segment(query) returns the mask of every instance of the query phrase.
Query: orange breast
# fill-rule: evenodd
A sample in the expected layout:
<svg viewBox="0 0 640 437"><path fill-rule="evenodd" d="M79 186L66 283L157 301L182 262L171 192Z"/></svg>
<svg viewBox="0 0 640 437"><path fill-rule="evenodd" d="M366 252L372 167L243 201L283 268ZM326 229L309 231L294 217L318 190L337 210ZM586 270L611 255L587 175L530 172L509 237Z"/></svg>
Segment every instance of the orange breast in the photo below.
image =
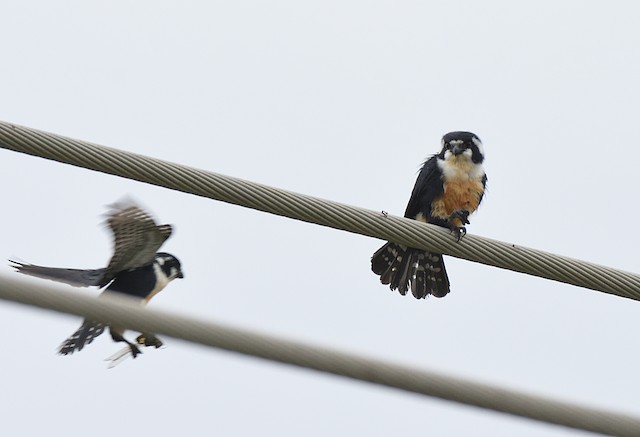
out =
<svg viewBox="0 0 640 437"><path fill-rule="evenodd" d="M457 210L467 210L471 215L477 208L484 190L482 183L478 181L467 180L469 181L457 181L444 184L444 193L432 203L432 207L431 216L448 219L453 212ZM452 224L459 226L463 225L460 220L456 218Z"/></svg>

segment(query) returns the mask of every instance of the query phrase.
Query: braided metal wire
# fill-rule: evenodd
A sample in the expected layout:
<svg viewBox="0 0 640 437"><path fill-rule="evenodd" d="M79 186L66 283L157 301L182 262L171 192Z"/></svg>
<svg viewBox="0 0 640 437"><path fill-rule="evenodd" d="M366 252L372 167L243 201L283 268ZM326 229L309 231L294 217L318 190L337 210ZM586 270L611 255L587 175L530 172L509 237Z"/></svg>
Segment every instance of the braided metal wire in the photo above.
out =
<svg viewBox="0 0 640 437"><path fill-rule="evenodd" d="M62 312L76 314L97 321L125 326L141 332L150 332L239 353L395 388L429 396L531 419L598 433L622 436L640 436L640 418L524 393L496 386L362 356L243 330L207 321L197 320L167 312L145 308L127 298L111 296L94 297L65 289L60 285L40 284L25 279L0 275L0 298Z"/></svg>
<svg viewBox="0 0 640 437"><path fill-rule="evenodd" d="M518 246L469 234L458 244L445 229L386 214L283 190L252 182L149 157L93 144L0 121L0 147L7 149L127 178L300 220L442 253L464 259L566 283L640 301L640 275L528 248Z"/></svg>
<svg viewBox="0 0 640 437"><path fill-rule="evenodd" d="M638 300L640 296L640 276L622 271L480 237L469 235L457 244L446 231L436 227L364 209L311 197L131 153L92 144L6 123L0 121L0 147L90 169L318 224L439 252L469 260L580 286ZM50 287L27 285L13 279L0 277L0 298L7 299L121 324L138 330L155 332L229 350L372 382L450 400L585 430L614 435L640 435L640 419L555 401L447 376L278 339L155 311L144 310L117 302L110 302L60 290L52 292Z"/></svg>

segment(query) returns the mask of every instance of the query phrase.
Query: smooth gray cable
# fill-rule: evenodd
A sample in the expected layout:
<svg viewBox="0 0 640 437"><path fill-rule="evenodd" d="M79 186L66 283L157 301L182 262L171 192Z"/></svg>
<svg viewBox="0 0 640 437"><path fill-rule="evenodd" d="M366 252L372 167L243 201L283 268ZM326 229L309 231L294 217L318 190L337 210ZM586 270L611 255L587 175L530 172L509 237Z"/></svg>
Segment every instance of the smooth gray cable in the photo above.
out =
<svg viewBox="0 0 640 437"><path fill-rule="evenodd" d="M640 301L640 275L469 234L459 243L445 230L436 226L335 202L312 197L132 153L93 144L0 121L0 147L11 150L140 181L172 189L300 220L442 253L464 259L562 282Z"/></svg>
<svg viewBox="0 0 640 437"><path fill-rule="evenodd" d="M151 310L125 298L107 297L95 297L69 290L57 284L41 284L14 276L0 275L0 298L129 327L141 332L151 332L230 351L382 385L429 396L540 421L598 433L622 436L640 436L640 418L525 393L460 378L322 347L239 329L212 322L194 319L159 310ZM145 360L143 355L135 360Z"/></svg>

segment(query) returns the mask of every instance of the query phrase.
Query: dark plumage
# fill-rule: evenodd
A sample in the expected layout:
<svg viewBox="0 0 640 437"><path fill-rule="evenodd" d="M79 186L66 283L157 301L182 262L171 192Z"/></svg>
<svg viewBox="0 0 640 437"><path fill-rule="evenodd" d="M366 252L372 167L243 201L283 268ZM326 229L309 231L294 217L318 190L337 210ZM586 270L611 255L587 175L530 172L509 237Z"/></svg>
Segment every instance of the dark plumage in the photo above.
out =
<svg viewBox="0 0 640 437"><path fill-rule="evenodd" d="M476 210L482 200L487 179L482 164L484 160L482 144L477 136L469 132L451 132L442 137L442 148L440 152L426 160L418 176L405 212L405 217L449 228L460 241L466 232L465 225L469 223L468 216ZM372 272L380 276L381 283L390 285L391 290L397 289L404 296L410 288L415 298L425 298L429 295L443 297L450 292L450 284L441 254L407 247L393 242L388 242L373 254L371 261Z"/></svg>
<svg viewBox="0 0 640 437"><path fill-rule="evenodd" d="M106 287L103 293L118 293L140 299L145 303L161 290L174 278L183 278L180 262L172 255L157 251L172 232L172 225L157 225L151 216L134 203L129 200L113 204L107 216L107 224L113 235L114 252L107 267L98 269L71 269L47 267L11 261L13 267L20 273L66 283L78 287L96 286L101 288ZM105 331L106 324L85 319L79 329L62 343L58 352L64 356L80 350ZM125 328L110 325L110 330L113 340L127 342L134 357L141 352L135 344L127 341L123 336ZM141 344L157 346L163 344L151 334L143 334Z"/></svg>

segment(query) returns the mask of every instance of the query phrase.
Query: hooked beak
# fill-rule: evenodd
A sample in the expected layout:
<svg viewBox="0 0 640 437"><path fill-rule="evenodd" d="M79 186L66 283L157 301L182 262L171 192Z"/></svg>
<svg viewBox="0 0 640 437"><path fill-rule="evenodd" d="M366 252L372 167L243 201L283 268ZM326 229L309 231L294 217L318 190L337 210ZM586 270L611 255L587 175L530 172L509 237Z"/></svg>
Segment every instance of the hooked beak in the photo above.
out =
<svg viewBox="0 0 640 437"><path fill-rule="evenodd" d="M182 271L180 270L177 275L176 278L180 278L180 279L184 278L184 275Z"/></svg>
<svg viewBox="0 0 640 437"><path fill-rule="evenodd" d="M463 153L466 149L463 143L459 144L455 144L451 149L451 151L455 157Z"/></svg>

